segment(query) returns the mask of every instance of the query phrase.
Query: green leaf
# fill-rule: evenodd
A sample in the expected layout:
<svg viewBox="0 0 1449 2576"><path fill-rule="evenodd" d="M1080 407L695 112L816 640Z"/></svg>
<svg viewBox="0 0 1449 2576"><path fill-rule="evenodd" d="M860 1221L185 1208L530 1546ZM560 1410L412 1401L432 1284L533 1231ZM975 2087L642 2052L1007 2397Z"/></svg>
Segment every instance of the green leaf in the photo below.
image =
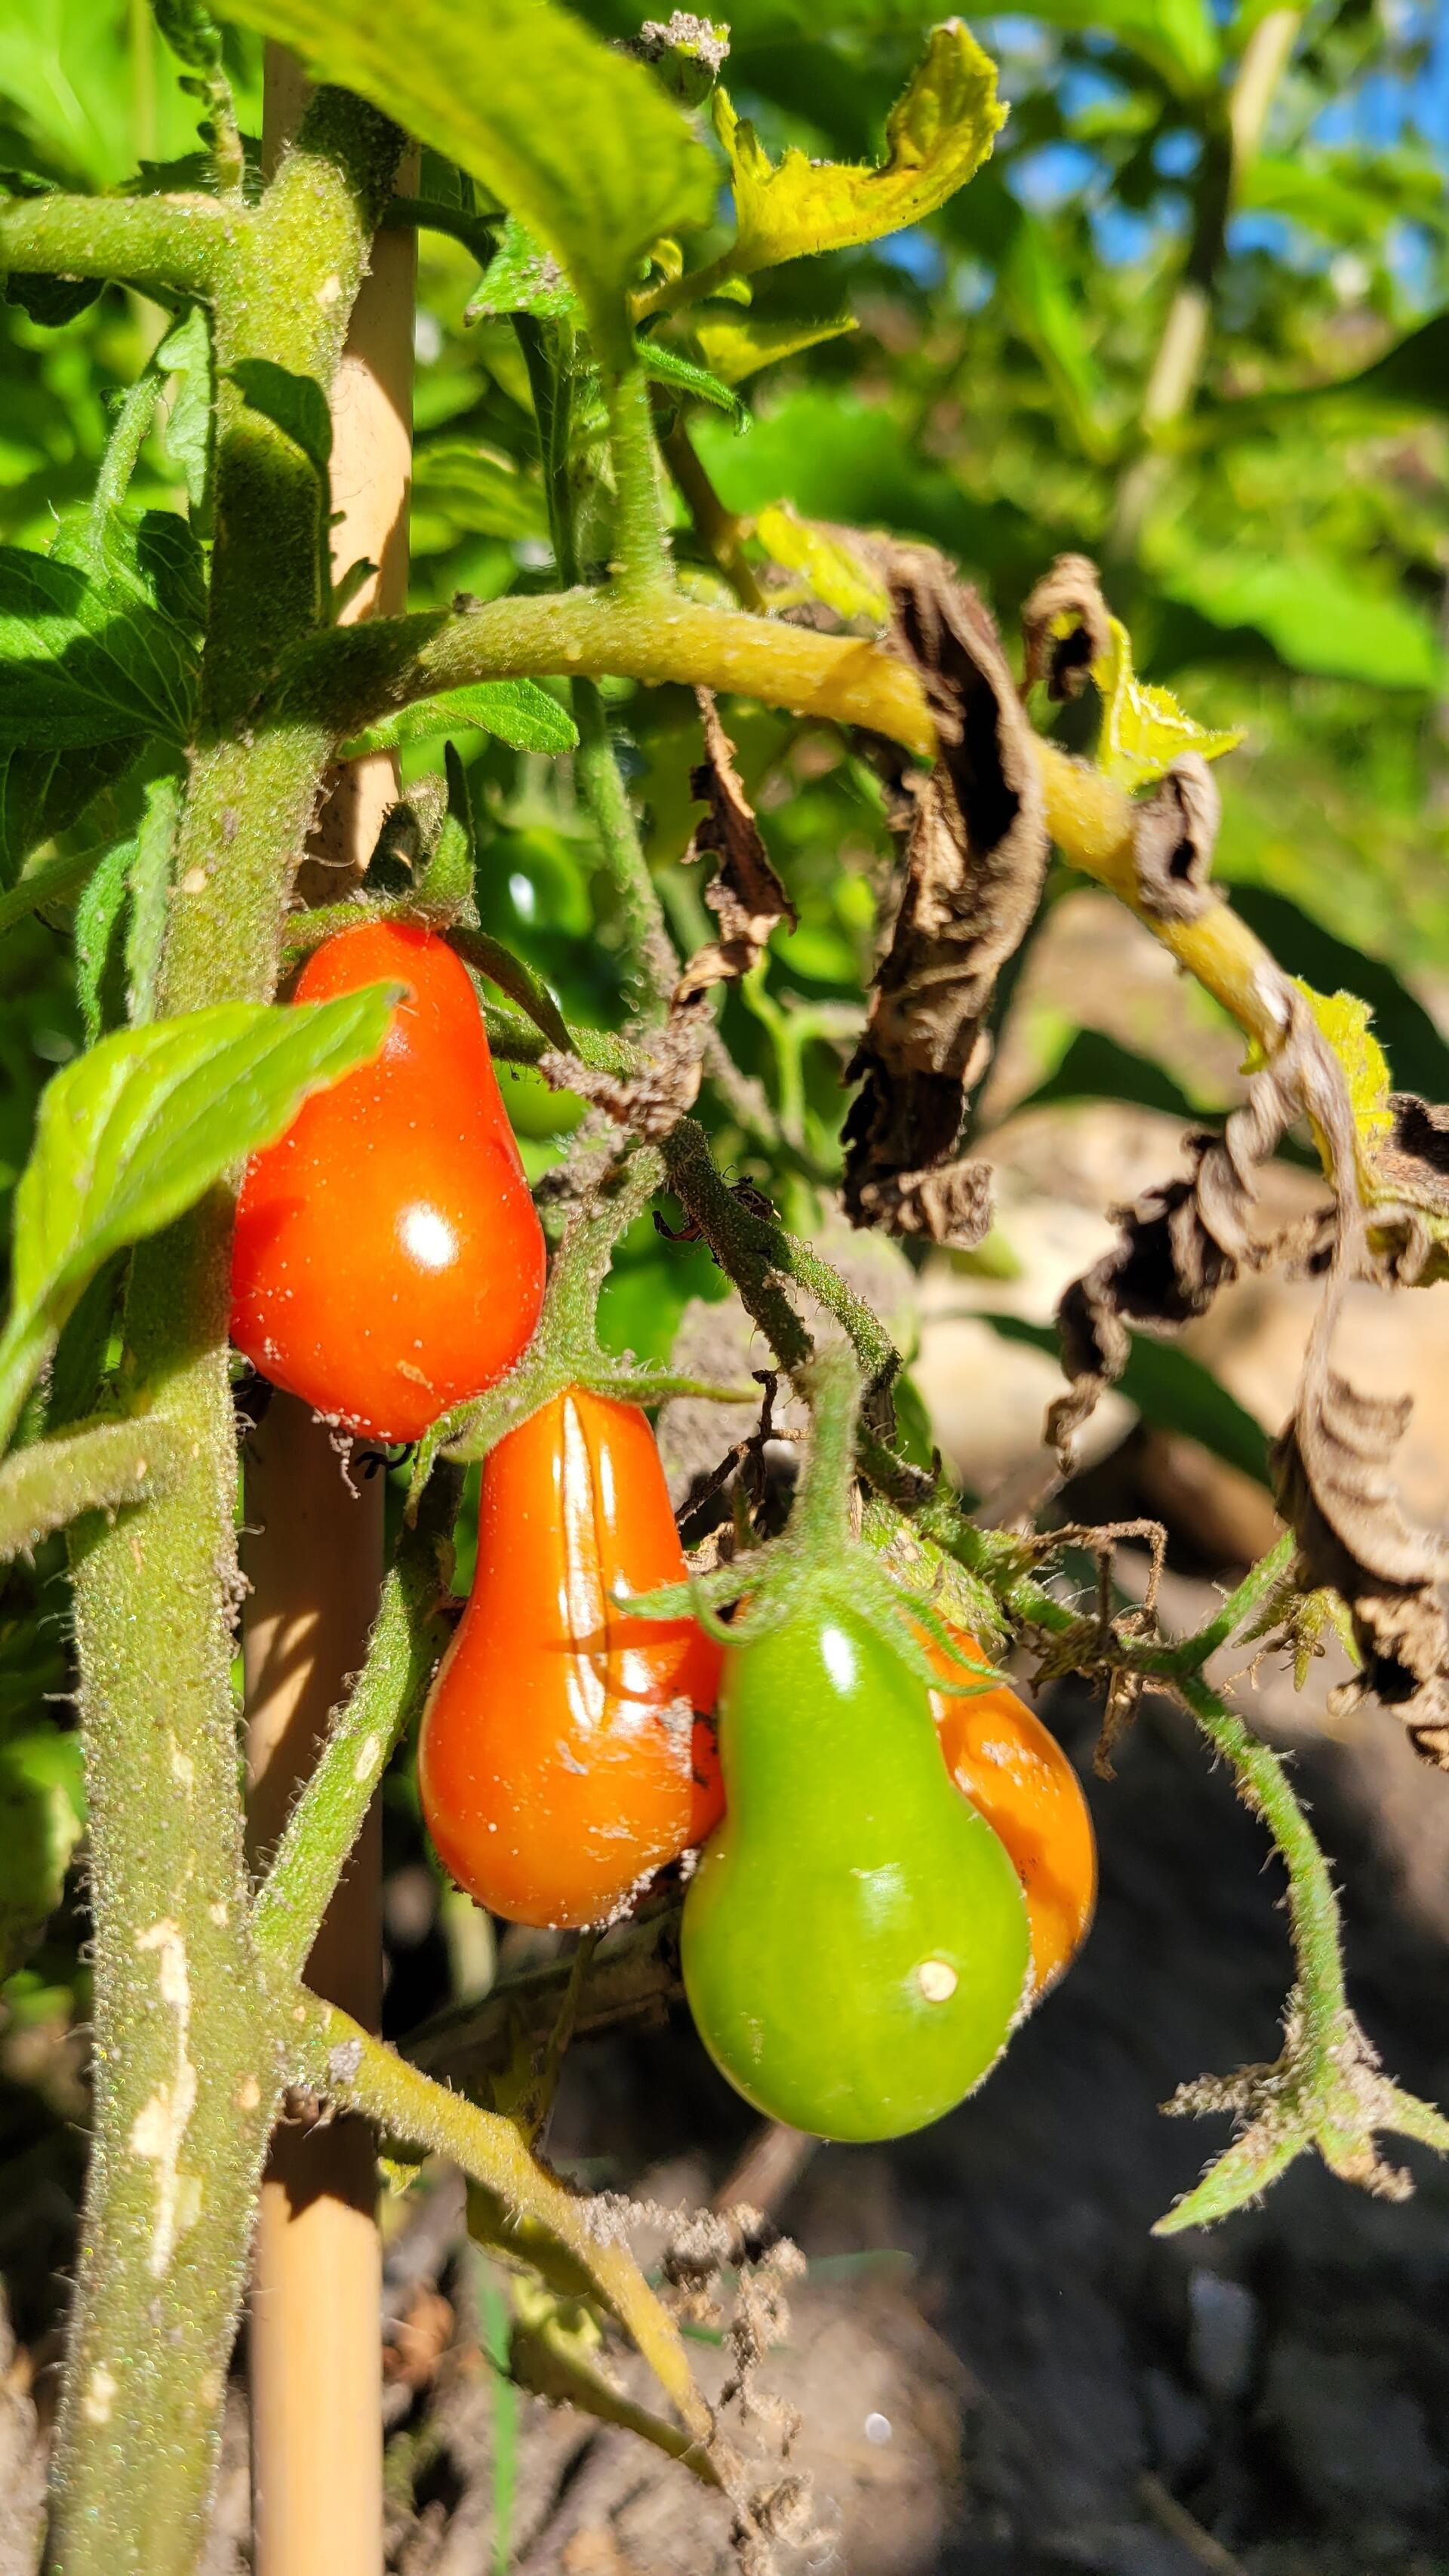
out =
<svg viewBox="0 0 1449 2576"><path fill-rule="evenodd" d="M194 635L204 611L196 544L184 520L160 511L109 519L100 538L65 537L46 555L0 547L0 747L22 745L32 753L68 750L152 734L185 748L192 726L199 661Z"/></svg>
<svg viewBox="0 0 1449 2576"><path fill-rule="evenodd" d="M565 272L551 255L542 248L516 216L509 215L495 253L465 311L465 322L523 314L537 319L582 322L582 308Z"/></svg>
<svg viewBox="0 0 1449 2576"><path fill-rule="evenodd" d="M752 420L749 411L727 386L706 369L664 344L642 337L636 343L637 352L649 380L691 396L727 413L737 431L747 430Z"/></svg>
<svg viewBox="0 0 1449 2576"><path fill-rule="evenodd" d="M1213 87L1221 62L1221 44L1207 0L1036 0L1030 15L1051 26L1110 38L1148 63L1171 91L1180 96L1203 95Z"/></svg>
<svg viewBox="0 0 1449 2576"><path fill-rule="evenodd" d="M205 307L196 304L171 330L155 351L154 366L177 379L166 420L165 445L168 456L183 475L192 512L204 513L208 492L213 440L213 369L209 317Z"/></svg>
<svg viewBox="0 0 1449 2576"><path fill-rule="evenodd" d="M86 1821L80 1736L43 1723L0 1742L0 1981L11 1974L32 1946L61 1899L66 1871Z"/></svg>
<svg viewBox="0 0 1449 2576"><path fill-rule="evenodd" d="M0 1437L8 1437L27 1391L89 1280L113 1252L154 1234L178 1217L235 1164L284 1130L304 1098L378 1052L398 988L380 984L317 1006L227 1004L112 1036L55 1075L42 1096L31 1157L15 1191L11 1313L0 1347Z"/></svg>
<svg viewBox="0 0 1449 2576"><path fill-rule="evenodd" d="M440 439L419 447L415 459L414 509L417 522L441 513L449 523L448 544L456 533L497 536L512 541L548 538L547 501L541 482L501 450L472 440Z"/></svg>
<svg viewBox="0 0 1449 2576"><path fill-rule="evenodd" d="M1266 637L1286 666L1304 672L1367 681L1383 689L1433 690L1444 686L1446 659L1431 622L1405 600L1373 586L1363 573L1326 555L1261 553L1228 543L1199 547L1179 528L1167 536L1158 531L1149 549L1160 588L1221 628L1253 627Z"/></svg>
<svg viewBox="0 0 1449 2576"><path fill-rule="evenodd" d="M1176 1344L1134 1332L1130 1359L1118 1382L1122 1393L1150 1425L1188 1437L1265 1487L1269 1486L1267 1434L1204 1365ZM1058 1356L1060 1345L1054 1326L1034 1324L1015 1316L987 1311L980 1317L1002 1336Z"/></svg>
<svg viewBox="0 0 1449 2576"><path fill-rule="evenodd" d="M317 379L291 372L272 361L260 358L240 359L227 371L242 393L246 405L274 423L313 465L325 487L328 483L332 441L332 419L326 395Z"/></svg>
<svg viewBox="0 0 1449 2576"><path fill-rule="evenodd" d="M568 1054L573 1043L554 996L534 970L503 943L479 928L459 925L448 934L450 943L469 966L492 983L514 1002L549 1040L550 1046Z"/></svg>
<svg viewBox="0 0 1449 2576"><path fill-rule="evenodd" d="M996 68L959 19L932 29L923 61L888 115L886 161L874 166L813 162L792 145L778 166L771 162L752 125L738 119L726 92L715 91L715 125L732 167L737 234L729 265L745 276L801 256L862 245L921 221L971 178L989 154L1007 111L996 100Z"/></svg>
<svg viewBox="0 0 1449 2576"><path fill-rule="evenodd" d="M180 782L166 775L147 783L142 821L136 835L112 846L95 864L76 905L74 928L77 990L88 1047L96 1045L105 1024L105 985L122 917L130 910L124 949L126 973L126 1018L133 1027L152 1018L155 983L168 914L172 849L180 808Z"/></svg>
<svg viewBox="0 0 1449 2576"><path fill-rule="evenodd" d="M1045 225L1021 208L999 271L1002 300L1014 329L1039 360L1048 378L1061 415L1081 453L1099 462L1110 456L1113 441L1105 424L1107 389L1084 328L1083 301L1074 278L1057 257Z"/></svg>
<svg viewBox="0 0 1449 2576"><path fill-rule="evenodd" d="M1133 669L1130 635L1118 620L1110 619L1110 652L1092 667L1092 678L1102 697L1102 726L1097 752L1098 765L1107 775L1133 791L1162 777L1176 758L1189 751L1211 760L1235 748L1243 740L1240 732L1206 730L1185 714L1169 691L1138 680Z"/></svg>
<svg viewBox="0 0 1449 2576"><path fill-rule="evenodd" d="M173 853L180 819L182 795L180 780L174 774L148 782L130 873L130 913L125 950L128 1020L133 1027L144 1025L154 1017L156 988L170 907Z"/></svg>
<svg viewBox="0 0 1449 2576"><path fill-rule="evenodd" d="M135 841L125 840L112 845L95 865L76 906L74 928L77 994L87 1047L95 1045L101 1036L105 1018L103 992L128 894L131 861L135 851Z"/></svg>
<svg viewBox="0 0 1449 2576"><path fill-rule="evenodd" d="M220 32L209 10L198 0L151 0L152 11L159 31L180 60L196 71L206 72L220 70L222 59L222 42Z"/></svg>
<svg viewBox="0 0 1449 2576"><path fill-rule="evenodd" d="M691 315L691 329L707 366L726 387L740 384L764 367L851 332L859 326L852 315L814 321L786 316L764 316L708 304Z"/></svg>
<svg viewBox="0 0 1449 2576"><path fill-rule="evenodd" d="M124 736L98 745L61 750L0 747L0 887L13 887L30 853L69 828L97 795L116 781L134 757L138 746L136 738ZM10 894L0 899L0 928L49 897L33 890L32 899L18 904Z"/></svg>
<svg viewBox="0 0 1449 2576"><path fill-rule="evenodd" d="M383 719L342 746L340 758L353 759L372 752L393 750L471 729L489 733L520 750L552 754L566 753L577 746L578 734L571 717L537 682L510 679L476 683L419 701Z"/></svg>
<svg viewBox="0 0 1449 2576"><path fill-rule="evenodd" d="M402 22L371 0L230 0L229 16L291 46L315 75L355 91L489 188L568 272L583 301L600 356L612 369L626 367L632 354L624 301L643 260L659 239L705 223L712 212L715 184L709 158L687 123L643 66L612 50L550 0L489 0L485 9L459 7L456 0L411 0Z"/></svg>

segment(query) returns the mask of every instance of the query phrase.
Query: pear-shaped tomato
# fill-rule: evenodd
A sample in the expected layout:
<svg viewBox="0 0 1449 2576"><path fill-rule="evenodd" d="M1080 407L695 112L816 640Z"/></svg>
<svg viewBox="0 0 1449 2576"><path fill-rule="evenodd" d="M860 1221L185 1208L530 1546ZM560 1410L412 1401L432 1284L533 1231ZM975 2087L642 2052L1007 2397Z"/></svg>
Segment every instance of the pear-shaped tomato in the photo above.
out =
<svg viewBox="0 0 1449 2576"><path fill-rule="evenodd" d="M1016 1694L1003 1686L971 1694L931 1693L941 1748L954 1781L1000 1837L1021 1879L1029 1917L1035 1995L1039 1998L1060 1977L1085 1938L1095 1906L1096 1848L1090 1816L1079 1778L1056 1739ZM976 1640L964 1631L955 1632L967 1667L986 1661ZM941 1672L959 1680L964 1674L939 1647L929 1649Z"/></svg>
<svg viewBox="0 0 1449 2576"><path fill-rule="evenodd" d="M614 1598L683 1579L685 1568L654 1435L639 1409L573 1387L552 1400L490 1451L482 1474L476 1574L469 1600L424 1712L417 1769L424 1815L438 1854L456 1881L490 1911L529 1924L579 1927L606 1921L653 1872L703 1838L719 1816L720 1788L711 1732L698 1715L714 1708L721 1653L690 1617L660 1623L631 1617Z"/></svg>
<svg viewBox="0 0 1449 2576"><path fill-rule="evenodd" d="M828 1601L727 1653L718 1715L726 1816L704 1850L686 1895L681 1948L685 1989L701 2038L727 2079L759 2110L811 2133L847 2141L902 2135L939 2117L977 2086L1004 2048L1030 1983L1029 1928L1021 1889L1002 1842L954 1787L940 1757L926 1686L858 1613Z"/></svg>
<svg viewBox="0 0 1449 2576"><path fill-rule="evenodd" d="M352 1430L380 1440L413 1440L449 1406L496 1383L519 1359L538 1321L547 1264L543 1236L499 1091L482 1016L467 970L446 943L420 927L377 923L343 931L315 951L298 981L295 999L311 1003L390 978L408 985L379 1056L306 1102L289 1131L247 1164L239 1201L232 1276L232 1339L267 1378Z"/></svg>

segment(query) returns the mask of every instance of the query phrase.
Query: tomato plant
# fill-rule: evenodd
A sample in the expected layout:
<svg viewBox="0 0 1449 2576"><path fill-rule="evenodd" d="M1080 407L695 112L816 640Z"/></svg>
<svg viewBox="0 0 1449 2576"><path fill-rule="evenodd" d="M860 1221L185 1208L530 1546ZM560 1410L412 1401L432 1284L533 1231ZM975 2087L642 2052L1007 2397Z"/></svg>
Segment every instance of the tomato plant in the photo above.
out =
<svg viewBox="0 0 1449 2576"><path fill-rule="evenodd" d="M1231 218L1286 203L1369 228L1342 170L1262 154L1266 118L1291 56L1292 109L1330 95L1372 12L1060 7L1039 56L1088 76L1036 95L1002 144L996 67L961 20L725 32L681 14L634 40L608 6L401 0L155 0L173 58L163 117L94 118L24 4L4 94L33 164L0 186L2 338L22 379L7 413L0 550L0 979L16 1010L10 1306L0 1343L2 1627L34 1644L11 1707L6 1945L32 1944L53 1895L69 1898L72 2023L92 2025L92 2146L68 2318L54 2536L64 2576L190 2576L206 2548L232 2360L269 2148L305 2105L361 2159L370 2133L469 2176L478 2239L529 2275L500 2353L544 2349L573 2401L684 2456L762 2568L778 2486L757 2491L696 2386L669 2299L533 2151L571 2019L605 1976L619 2018L676 1998L671 1926L682 1911L685 1987L716 2060L753 2102L823 2135L887 2137L962 2099L1079 1937L1090 1905L1091 1839L1057 1758L1014 1705L928 1697L946 1617L1112 1695L1165 1692L1238 1782L1283 1857L1296 1957L1277 2064L1187 2089L1234 2141L1162 2224L1187 2227L1259 2197L1296 2155L1392 2195L1383 2132L1449 2145L1449 2125L1379 2069L1345 1993L1334 1881L1281 1763L1206 1676L1233 1639L1279 1638L1301 1663L1335 1617L1416 1750L1449 1767L1442 1549L1390 1502L1400 1411L1329 1363L1348 1283L1427 1284L1447 1274L1446 1048L1387 967L1359 977L1400 1053L1395 1077L1323 924L1250 886L1236 905L1211 882L1226 760L1266 690L1260 756L1240 765L1224 877L1330 894L1315 836L1350 788L1429 777L1442 661L1433 483L1442 319L1407 326L1403 278L1433 264L1422 186L1398 161L1379 175L1374 289L1349 329L1337 256L1297 263L1271 328ZM1085 1608L1063 1590L1072 1523L991 1524L940 1457L903 1370L926 1295L963 1255L1001 1277L979 1072L1067 870L1250 1048L1248 1092L1206 1128L1189 1068L1169 1080L1089 1023L1043 1079L1053 1095L1181 1105L1194 1130L1059 1309L1064 1386L1048 1418L1062 1475L1105 1387L1272 1485L1283 1534L1192 1636L1119 1602L1109 1576L1120 1525L1086 1534L1102 1567ZM406 2054L328 1990L338 1886L367 1878L363 1832L424 1717L419 1777L439 1850L500 1916L591 1928L705 1833L683 1908L507 1975ZM1303 1238L1253 1221L1256 1169L1292 1134L1313 1138L1325 1183L1309 1263L1325 1297L1274 1443L1165 1337ZM306 1775L294 1802L246 1805L233 1695L239 1532L265 1518L272 1562L302 1567L253 1716L300 1689ZM1148 261L1097 261L1093 188L1053 214L1022 156L1076 122L1154 245ZM301 1407L310 1530L239 1437L230 1339ZM679 2420L663 2425L580 2360L588 2332L628 2331ZM442 1670L461 1469L480 1465L484 1524L472 1596ZM685 1559L641 1407L675 1398L700 1550ZM353 1510L326 1429L418 1444ZM1346 492L1324 488L1319 405L1367 422ZM359 531L358 398L392 463L373 531ZM406 575L411 351L436 350L420 393L415 578ZM1112 272L1085 325L1059 269L1064 246ZM155 89L149 19L127 8L139 109ZM525 1165L492 1064L520 1069ZM365 1516L369 1580L331 1617ZM386 366L361 297L395 289ZM701 1721L720 1682L721 1777ZM1401 258L1403 209L1420 208L1419 252Z"/></svg>
<svg viewBox="0 0 1449 2576"><path fill-rule="evenodd" d="M543 1237L493 1068L486 1030L466 968L443 940L421 927L381 921L341 931L313 952L296 983L296 1002L315 1002L393 977L408 986L377 1059L304 1105L285 1135L249 1162L239 1197L232 1266L232 1338L265 1376L347 1428L379 1440L414 1440L447 1407L494 1384L519 1358L539 1318L545 1261Z"/></svg>
<svg viewBox="0 0 1449 2576"><path fill-rule="evenodd" d="M476 1572L464 1615L429 1698L419 1745L419 1783L426 1824L443 1864L476 1901L510 1920L574 1927L607 1921L652 1874L705 1836L720 1813L719 1771L708 1717L717 1693L721 1650L687 1616L664 1624L629 1616L626 1599L677 1579L686 1571L653 1434L640 1409L571 1387L492 1448L483 1469Z"/></svg>

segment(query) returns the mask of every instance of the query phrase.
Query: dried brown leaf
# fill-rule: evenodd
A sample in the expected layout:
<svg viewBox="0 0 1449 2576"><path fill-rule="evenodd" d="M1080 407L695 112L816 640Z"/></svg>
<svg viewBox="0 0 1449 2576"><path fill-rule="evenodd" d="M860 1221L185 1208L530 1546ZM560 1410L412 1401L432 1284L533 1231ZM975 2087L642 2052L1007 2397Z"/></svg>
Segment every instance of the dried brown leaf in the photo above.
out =
<svg viewBox="0 0 1449 2576"><path fill-rule="evenodd" d="M590 1101L614 1122L647 1142L658 1142L667 1136L694 1104L700 1089L703 1051L714 1024L702 989L681 1005L676 998L662 1027L650 1035L643 1070L629 1079L584 1065L577 1057L555 1049L539 1058L539 1069L552 1088L570 1091Z"/></svg>
<svg viewBox="0 0 1449 2576"><path fill-rule="evenodd" d="M1192 921L1217 900L1208 883L1221 817L1221 798L1210 767L1199 754L1186 754L1173 763L1153 795L1138 807L1133 828L1133 862L1140 907L1151 919L1174 922Z"/></svg>
<svg viewBox="0 0 1449 2576"><path fill-rule="evenodd" d="M686 855L687 862L713 856L718 866L703 898L720 922L721 940L699 950L687 963L673 995L674 1008L684 1007L715 982L738 980L756 964L774 929L783 921L796 928L798 916L773 867L734 764L734 744L723 731L712 691L701 688L696 693L704 729L707 758L692 774L692 793L710 808L696 828Z"/></svg>
<svg viewBox="0 0 1449 2576"><path fill-rule="evenodd" d="M1299 1539L1298 1581L1305 1587L1328 1586L1344 1597L1364 1670L1345 1696L1351 1701L1369 1691L1399 1715L1418 1754L1438 1767L1449 1770L1449 1626L1437 1587L1449 1567L1449 1555L1437 1534L1407 1518L1391 1478L1390 1464L1411 1412L1412 1398L1368 1395L1355 1388L1330 1365L1331 1342L1350 1269L1341 1261L1316 1321L1292 1417L1270 1455L1279 1508Z"/></svg>
<svg viewBox="0 0 1449 2576"><path fill-rule="evenodd" d="M999 970L1020 943L1036 909L1049 850L1034 743L991 619L979 597L932 551L902 547L887 559L896 648L915 668L931 707L941 754L917 793L902 894L888 948L877 971L866 1032L851 1069L862 1087L847 1119L844 1203L853 1223L932 1232L938 1209L922 1183L953 1163L967 1098L990 1053L984 1023ZM959 1181L938 1193L940 1219L955 1221L964 1205ZM979 1207L979 1182L971 1181L966 1194Z"/></svg>
<svg viewBox="0 0 1449 2576"><path fill-rule="evenodd" d="M1057 557L1048 573L1035 585L1022 610L1025 657L1024 688L1044 681L1049 698L1057 702L1078 697L1088 682L1093 664L1105 659L1111 647L1110 621L1094 565L1084 555L1068 553Z"/></svg>
<svg viewBox="0 0 1449 2576"><path fill-rule="evenodd" d="M914 1172L899 1173L863 1186L861 1200L872 1222L882 1225L892 1235L922 1237L939 1245L968 1250L979 1244L990 1230L994 1212L992 1166L981 1159L963 1158Z"/></svg>
<svg viewBox="0 0 1449 2576"><path fill-rule="evenodd" d="M1115 1212L1122 1231L1117 1245L1065 1292L1057 1312L1064 1370L1073 1384L1048 1410L1047 1435L1068 1470L1076 1433L1125 1366L1131 1347L1129 1323L1169 1332L1204 1314L1220 1288L1245 1271L1270 1265L1314 1267L1327 1256L1317 1221L1291 1236L1262 1241L1251 1232L1255 1167L1269 1155L1304 1104L1304 1067L1310 1059L1332 1063L1302 996L1280 977L1280 999L1286 1035L1274 1059L1253 1079L1244 1103L1229 1116L1221 1135L1200 1134L1187 1139L1195 1171L1148 1191L1132 1208ZM1327 1080L1326 1072L1310 1086L1318 1092Z"/></svg>

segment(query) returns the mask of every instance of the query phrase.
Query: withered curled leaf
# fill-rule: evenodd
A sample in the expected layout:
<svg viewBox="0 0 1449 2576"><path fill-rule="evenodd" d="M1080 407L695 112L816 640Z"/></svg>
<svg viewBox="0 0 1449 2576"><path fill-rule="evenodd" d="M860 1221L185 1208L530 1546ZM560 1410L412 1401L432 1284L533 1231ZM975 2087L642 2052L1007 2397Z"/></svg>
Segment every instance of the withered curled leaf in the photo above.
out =
<svg viewBox="0 0 1449 2576"><path fill-rule="evenodd" d="M1417 1753L1438 1767L1449 1770L1449 1622L1438 1586L1449 1569L1449 1551L1438 1534L1408 1518L1391 1477L1391 1460L1408 1422L1413 1398L1368 1395L1352 1386L1331 1364L1331 1344L1345 1289L1364 1261L1364 1219L1356 1201L1345 1214L1332 1276L1311 1337L1292 1416L1269 1456L1279 1508L1298 1539L1297 1579L1304 1586L1329 1586L1345 1599L1364 1672L1346 1695L1351 1701L1369 1691L1401 1718Z"/></svg>
<svg viewBox="0 0 1449 2576"><path fill-rule="evenodd" d="M1037 906L1049 849L1033 741L992 621L979 597L930 549L893 549L887 564L896 649L914 665L930 706L941 747L937 763L918 789L900 902L888 948L877 971L866 1031L849 1073L862 1085L845 1124L844 1204L852 1222L965 1243L979 1241L991 1216L979 1166L954 1166L966 1100L990 1052L983 1025L998 973L1024 935Z"/></svg>
<svg viewBox="0 0 1449 2576"><path fill-rule="evenodd" d="M539 1070L552 1088L567 1090L591 1102L611 1120L648 1143L663 1140L693 1105L700 1089L703 1052L714 1024L703 990L683 1005L674 1005L662 1026L650 1034L645 1062L639 1073L628 1078L586 1065L571 1054L553 1049L539 1058Z"/></svg>
<svg viewBox="0 0 1449 2576"><path fill-rule="evenodd" d="M721 725L712 691L702 688L696 692L704 730L707 758L691 775L692 793L710 807L696 828L685 856L688 862L712 856L718 864L703 899L720 921L720 940L699 950L687 963L673 995L673 1010L681 1010L715 982L738 980L756 964L774 929L783 921L796 928L798 916L773 867L734 764L734 746Z"/></svg>
<svg viewBox="0 0 1449 2576"><path fill-rule="evenodd" d="M1044 681L1049 698L1058 703L1081 695L1094 667L1111 649L1110 621L1094 564L1084 555L1069 553L1058 556L1046 575L1035 585L1021 611L1025 653L1024 689Z"/></svg>
<svg viewBox="0 0 1449 2576"><path fill-rule="evenodd" d="M1133 830L1132 854L1138 901L1143 911L1153 920L1183 922L1199 917L1216 899L1208 883L1221 817L1221 798L1211 770L1201 755L1187 753L1174 762L1151 797L1137 807Z"/></svg>
<svg viewBox="0 0 1449 2576"><path fill-rule="evenodd" d="M1243 1272L1277 1264L1292 1268L1319 1267L1328 1260L1332 1239L1318 1219L1268 1242L1252 1234L1253 1175L1311 1096L1335 1126L1351 1172L1353 1129L1339 1073L1302 996L1281 976L1278 996L1286 1035L1271 1062L1258 1073L1220 1135L1199 1134L1187 1139L1195 1169L1147 1192L1132 1208L1116 1211L1120 1240L1093 1268L1068 1287L1057 1309L1064 1372L1073 1383L1048 1411L1047 1436L1068 1471L1075 1435L1126 1364L1131 1348L1129 1323L1169 1332L1204 1314L1220 1288Z"/></svg>

